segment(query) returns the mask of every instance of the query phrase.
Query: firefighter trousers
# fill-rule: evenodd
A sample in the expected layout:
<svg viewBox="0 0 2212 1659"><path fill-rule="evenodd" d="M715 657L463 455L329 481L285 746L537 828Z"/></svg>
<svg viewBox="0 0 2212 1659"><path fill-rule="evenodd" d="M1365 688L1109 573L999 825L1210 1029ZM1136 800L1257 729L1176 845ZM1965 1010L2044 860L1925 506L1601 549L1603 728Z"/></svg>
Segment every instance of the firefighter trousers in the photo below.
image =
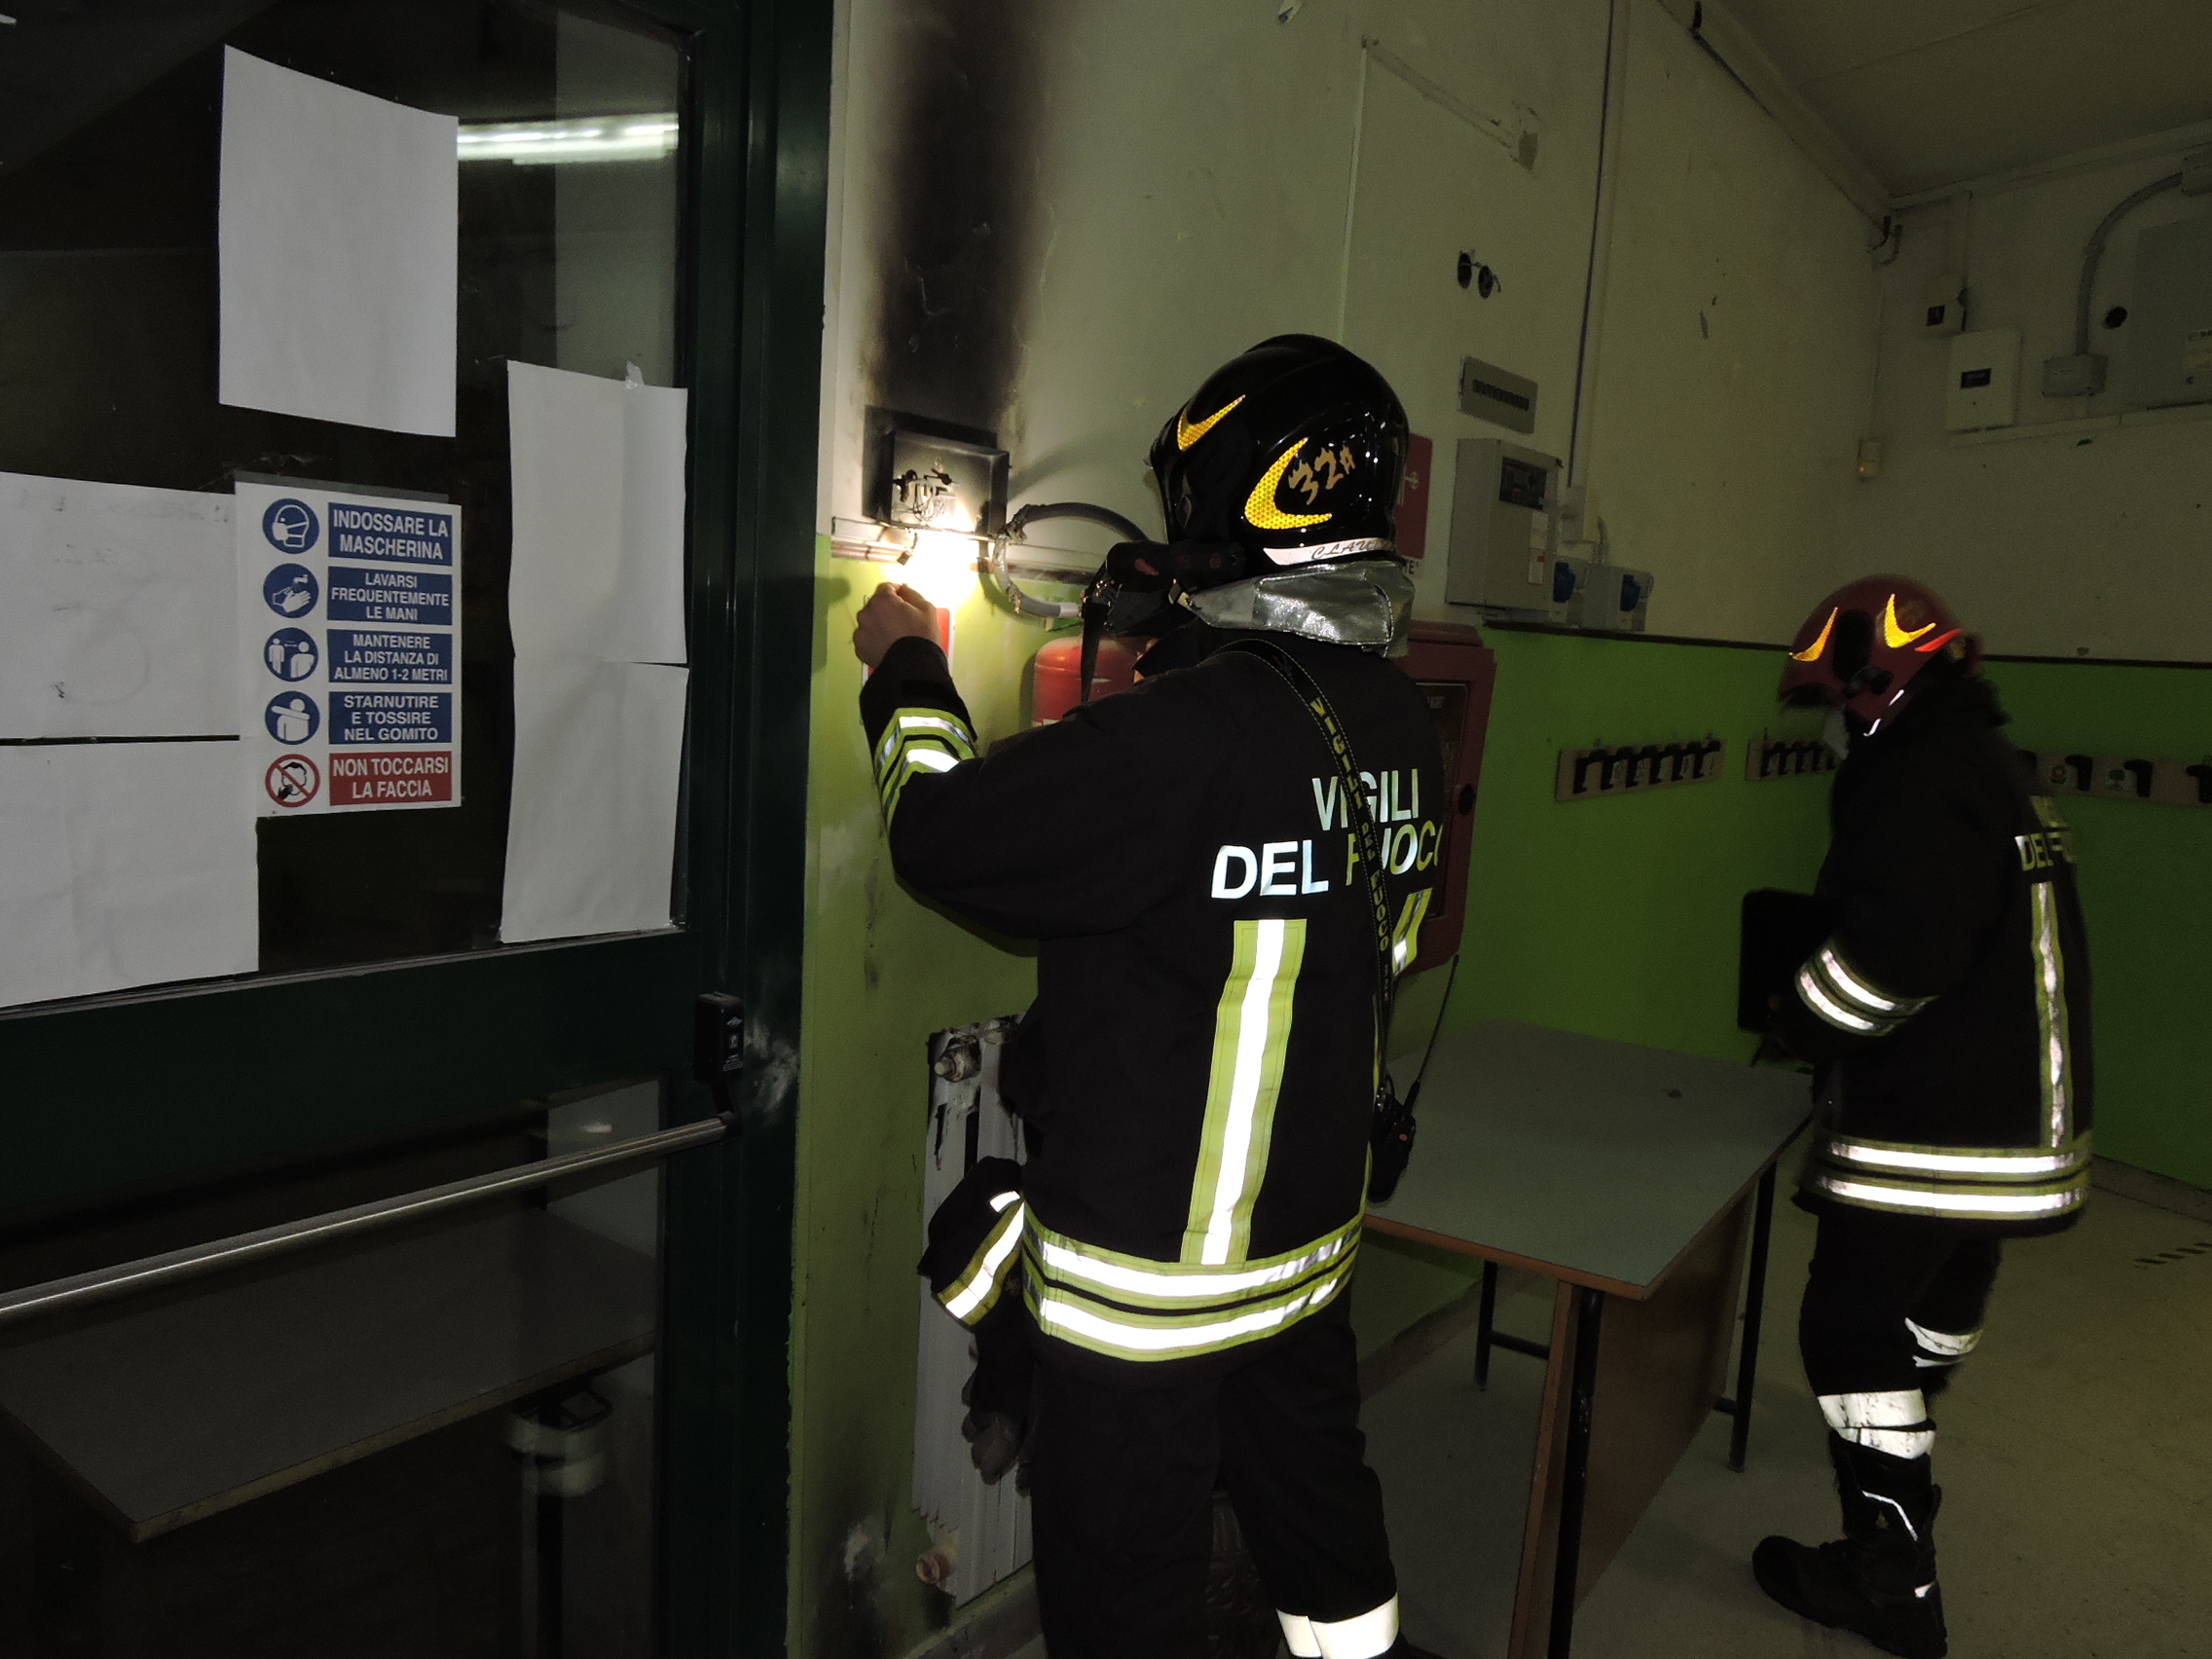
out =
<svg viewBox="0 0 2212 1659"><path fill-rule="evenodd" d="M1218 1478L1234 1502L1241 1529L1295 1650L1363 1658L1387 1651L1395 1631L1395 1581L1385 1535L1380 1482L1364 1462L1353 1336L1341 1310L1332 1309L1255 1349L1249 1361L1191 1382L1119 1388L1048 1363L1039 1364L1031 1471L1036 1575L1045 1641L1053 1659L1204 1659L1204 1599L1212 1537L1212 1494ZM1327 1626L1317 1646L1307 1625Z"/></svg>
<svg viewBox="0 0 2212 1659"><path fill-rule="evenodd" d="M1856 1396L1913 1390L1936 1392L1978 1339L2001 1258L2001 1240L1957 1223L1836 1206L1821 1209L1815 1251L1800 1315L1799 1340L1808 1379L1818 1396Z"/></svg>

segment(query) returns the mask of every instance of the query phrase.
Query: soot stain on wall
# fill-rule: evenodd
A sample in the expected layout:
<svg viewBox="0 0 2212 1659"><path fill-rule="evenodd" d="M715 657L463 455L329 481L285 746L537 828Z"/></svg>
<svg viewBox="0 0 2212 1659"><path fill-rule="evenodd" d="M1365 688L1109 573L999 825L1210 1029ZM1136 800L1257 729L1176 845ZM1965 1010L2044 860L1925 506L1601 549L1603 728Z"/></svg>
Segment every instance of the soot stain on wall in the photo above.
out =
<svg viewBox="0 0 2212 1659"><path fill-rule="evenodd" d="M1027 0L920 0L889 10L895 36L891 130L883 159L885 214L878 244L882 313L872 366L875 403L975 427L994 428L1014 399L1040 216L1037 143L1045 102L1045 32L1051 9Z"/></svg>

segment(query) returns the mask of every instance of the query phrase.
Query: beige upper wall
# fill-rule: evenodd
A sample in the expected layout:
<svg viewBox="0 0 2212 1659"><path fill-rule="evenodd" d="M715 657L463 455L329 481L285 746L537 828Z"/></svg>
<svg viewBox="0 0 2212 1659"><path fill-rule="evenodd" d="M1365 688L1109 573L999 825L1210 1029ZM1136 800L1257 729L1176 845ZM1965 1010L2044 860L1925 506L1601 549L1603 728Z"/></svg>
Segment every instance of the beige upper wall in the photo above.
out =
<svg viewBox="0 0 2212 1659"><path fill-rule="evenodd" d="M1210 368L1268 333L1300 330L1339 336L1382 367L1438 453L1420 612L1440 617L1455 439L1499 435L1567 455L1593 228L1609 7L1604 0L1310 0L1285 24L1260 0L1193 8L1163 0L1066 3L1047 46L1045 107L1033 162L1039 210L1014 396L994 423L1012 455L1014 499L1093 499L1158 526L1143 458L1158 427ZM1835 530L1870 394L1875 307L1864 222L1654 0L1631 0L1618 179L1589 470L1620 562L1655 571L1654 631L1770 640L1787 636L1835 559ZM822 517L859 512L861 435L881 333L885 147L896 140L887 88L901 71L885 0L850 0L843 38L824 412ZM1456 410L1457 364L1471 352L1539 381L1537 431L1521 438ZM1493 140L1361 50L1369 37L1459 103L1538 134L1537 165L1525 170ZM1457 286L1453 267L1462 246L1497 271L1503 288L1487 302Z"/></svg>
<svg viewBox="0 0 2212 1659"><path fill-rule="evenodd" d="M2059 176L1910 213L1898 261L1884 272L1881 361L1875 428L1886 442L1882 477L1850 492L1850 541L1862 569L1900 569L1932 581L1997 652L2039 656L2212 661L2212 597L2198 575L2212 550L2212 423L2175 410L2160 424L2101 429L2067 424L2117 410L2116 398L2048 400L2039 394L2043 359L2072 351L2076 286L2085 240L2106 211L2142 185L2179 168L2175 156ZM1969 327L2021 330L2020 427L1998 443L1959 439L1942 429L1948 341L1926 336L1920 322L1930 282L1963 264L1972 299ZM2091 348L2118 357L2124 337L2101 326L2106 309L2132 297L2135 234L2145 227L2212 211L2203 200L2168 195L2136 210L2113 235L2092 301Z"/></svg>
<svg viewBox="0 0 2212 1659"><path fill-rule="evenodd" d="M1686 637L1785 642L1844 561L1840 521L1872 396L1877 298L1867 223L1653 0L1633 4L1621 146L1597 361L1589 479L1613 541L1613 562L1655 573L1650 630Z"/></svg>

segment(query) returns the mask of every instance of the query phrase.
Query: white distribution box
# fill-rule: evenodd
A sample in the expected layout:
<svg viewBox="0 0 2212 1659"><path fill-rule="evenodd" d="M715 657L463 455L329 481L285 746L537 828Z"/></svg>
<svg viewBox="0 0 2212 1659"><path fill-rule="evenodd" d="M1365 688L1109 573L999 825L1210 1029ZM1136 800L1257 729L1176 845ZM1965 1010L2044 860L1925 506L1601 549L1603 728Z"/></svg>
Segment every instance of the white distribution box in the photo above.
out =
<svg viewBox="0 0 2212 1659"><path fill-rule="evenodd" d="M1945 427L1951 431L1967 431L2013 425L2016 421L2021 334L2015 329L1989 329L1957 335L1950 343L1945 396Z"/></svg>

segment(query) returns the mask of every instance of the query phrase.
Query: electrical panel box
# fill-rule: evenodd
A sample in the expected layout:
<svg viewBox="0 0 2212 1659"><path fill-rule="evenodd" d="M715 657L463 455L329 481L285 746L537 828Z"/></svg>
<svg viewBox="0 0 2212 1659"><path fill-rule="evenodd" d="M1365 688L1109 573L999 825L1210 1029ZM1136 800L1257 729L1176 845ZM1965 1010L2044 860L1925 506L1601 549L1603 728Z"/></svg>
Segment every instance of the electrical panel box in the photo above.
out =
<svg viewBox="0 0 2212 1659"><path fill-rule="evenodd" d="M2116 389L2124 403L2141 408L2212 401L2212 215L2144 230L2138 238L2134 291L2122 332Z"/></svg>
<svg viewBox="0 0 2212 1659"><path fill-rule="evenodd" d="M1650 572L1607 565L1591 567L1584 579L1580 624L1585 629L1642 633L1646 629L1649 598L1656 581Z"/></svg>
<svg viewBox="0 0 2212 1659"><path fill-rule="evenodd" d="M878 523L965 534L994 535L1004 526L1009 471L1008 453L997 447L996 434L887 409L871 408L866 411L864 511Z"/></svg>
<svg viewBox="0 0 2212 1659"><path fill-rule="evenodd" d="M1967 312L1967 294L1963 276L1956 273L1949 273L1934 280L1926 291L1923 317L1924 331L1933 336L1956 336L1964 331Z"/></svg>
<svg viewBox="0 0 2212 1659"><path fill-rule="evenodd" d="M2017 329L1990 329L1957 335L1951 340L1945 393L1945 427L1952 432L2009 426L2016 423L2021 335Z"/></svg>
<svg viewBox="0 0 2212 1659"><path fill-rule="evenodd" d="M1559 459L1494 439L1461 439L1457 444L1445 597L1452 603L1531 613L1549 611L1552 556L1555 551L1564 468Z"/></svg>
<svg viewBox="0 0 2212 1659"><path fill-rule="evenodd" d="M1583 621L1585 586L1593 566L1589 557L1560 550L1552 555L1544 619L1555 625L1579 628Z"/></svg>
<svg viewBox="0 0 2212 1659"><path fill-rule="evenodd" d="M2059 399L2091 396L2101 393L2105 388L2108 358L2102 353L2087 352L2046 358L2043 365L2043 396Z"/></svg>

